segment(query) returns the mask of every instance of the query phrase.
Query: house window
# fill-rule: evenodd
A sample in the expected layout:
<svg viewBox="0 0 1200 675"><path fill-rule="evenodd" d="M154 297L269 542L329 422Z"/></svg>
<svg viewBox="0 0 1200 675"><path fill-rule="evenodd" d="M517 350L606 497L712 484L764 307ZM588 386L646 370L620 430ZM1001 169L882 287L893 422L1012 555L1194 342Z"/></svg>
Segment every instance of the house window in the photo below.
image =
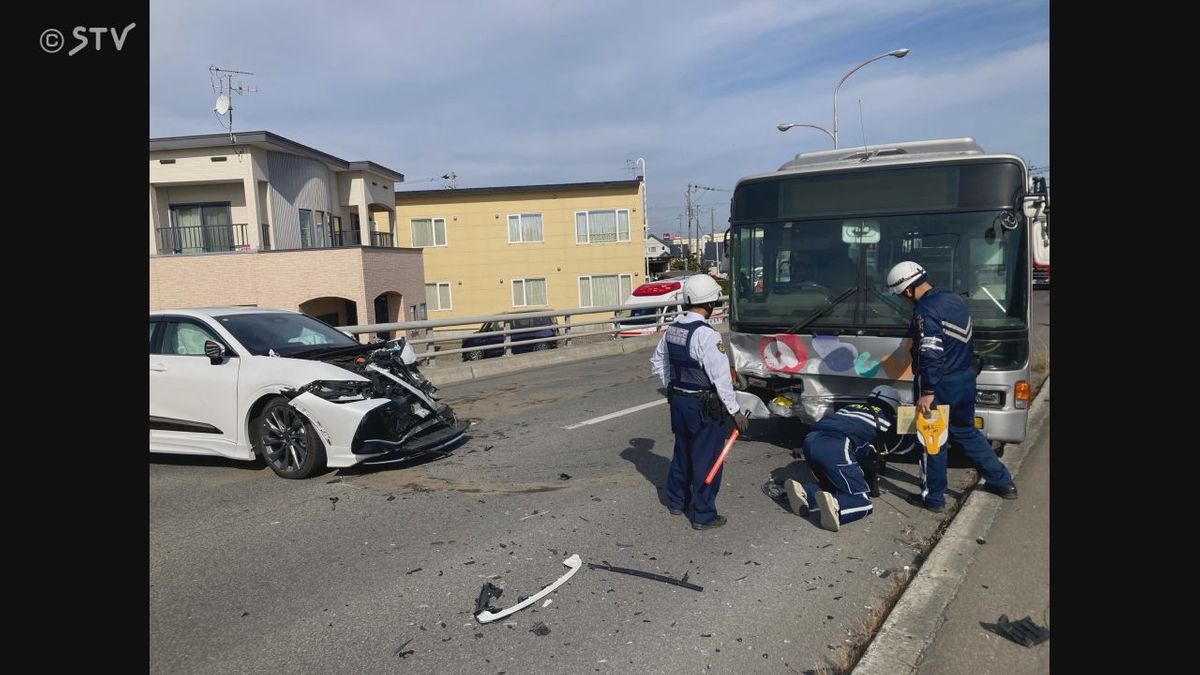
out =
<svg viewBox="0 0 1200 675"><path fill-rule="evenodd" d="M445 218L425 218L423 219L411 219L412 242L414 247L447 246Z"/></svg>
<svg viewBox="0 0 1200 675"><path fill-rule="evenodd" d="M512 279L512 285L513 307L531 306L547 306L547 293L546 280L542 278L527 278L525 279Z"/></svg>
<svg viewBox="0 0 1200 675"><path fill-rule="evenodd" d="M425 284L426 296L426 301L429 311L442 311L452 309L451 302L451 291L449 282L437 282Z"/></svg>
<svg viewBox="0 0 1200 675"><path fill-rule="evenodd" d="M629 225L629 211L625 209L611 210L584 211L576 212L576 230L577 244L598 243L609 243L630 240Z"/></svg>
<svg viewBox="0 0 1200 675"><path fill-rule="evenodd" d="M169 211L170 227L161 233L162 241L160 245L160 252L188 253L230 251L235 249L234 232L231 219L230 202L207 204L171 205Z"/></svg>
<svg viewBox="0 0 1200 675"><path fill-rule="evenodd" d="M523 213L508 215L508 243L518 243L543 242L543 235L542 214L538 213Z"/></svg>
<svg viewBox="0 0 1200 675"><path fill-rule="evenodd" d="M579 287L580 307L588 307L618 305L622 304L631 294L632 274L618 274L616 275L595 275L579 277Z"/></svg>
<svg viewBox="0 0 1200 675"><path fill-rule="evenodd" d="M299 209L299 224L301 248L308 248L313 246L312 241L313 214L311 210L305 209Z"/></svg>

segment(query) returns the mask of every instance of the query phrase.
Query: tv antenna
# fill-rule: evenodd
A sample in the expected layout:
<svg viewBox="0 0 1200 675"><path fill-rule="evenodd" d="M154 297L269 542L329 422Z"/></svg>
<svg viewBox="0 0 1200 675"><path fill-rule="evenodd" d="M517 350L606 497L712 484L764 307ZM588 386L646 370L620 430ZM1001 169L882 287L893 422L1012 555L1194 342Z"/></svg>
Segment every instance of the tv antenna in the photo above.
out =
<svg viewBox="0 0 1200 675"><path fill-rule="evenodd" d="M239 78L235 84L234 80L235 76L250 76L255 74L249 72L223 69L210 65L210 79L214 92L218 94L213 110L222 126L228 130L231 144L236 144L236 138L233 131L233 113L232 96L256 92L256 88L248 86ZM228 114L228 122L224 119Z"/></svg>

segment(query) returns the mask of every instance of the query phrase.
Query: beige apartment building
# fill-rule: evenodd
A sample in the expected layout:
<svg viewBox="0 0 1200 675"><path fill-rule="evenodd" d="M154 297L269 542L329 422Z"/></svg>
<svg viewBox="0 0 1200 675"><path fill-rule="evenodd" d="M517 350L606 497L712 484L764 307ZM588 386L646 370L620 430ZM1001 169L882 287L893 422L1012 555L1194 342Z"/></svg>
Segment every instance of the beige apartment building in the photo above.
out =
<svg viewBox="0 0 1200 675"><path fill-rule="evenodd" d="M221 134L150 139L149 241L151 309L228 305L245 305L287 309L308 313L335 325L408 320L420 315L425 296L422 250L397 245L394 188L405 176L370 161L347 161L266 131L236 133L236 138Z"/></svg>
<svg viewBox="0 0 1200 675"><path fill-rule="evenodd" d="M396 192L394 200L398 246L418 248L424 253L425 297L429 319L466 317L513 311L562 310L624 303L633 288L646 281L642 179L618 181Z"/></svg>

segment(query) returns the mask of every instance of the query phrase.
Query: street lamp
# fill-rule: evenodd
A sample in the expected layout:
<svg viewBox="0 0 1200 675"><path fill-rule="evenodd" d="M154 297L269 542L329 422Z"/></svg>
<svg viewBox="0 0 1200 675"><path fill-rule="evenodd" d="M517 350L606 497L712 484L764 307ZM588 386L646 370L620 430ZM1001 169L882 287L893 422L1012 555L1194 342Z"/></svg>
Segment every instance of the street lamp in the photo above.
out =
<svg viewBox="0 0 1200 675"><path fill-rule="evenodd" d="M791 128L796 127L807 127L816 129L821 131L828 135L835 143L834 147L836 148L836 139L830 131L820 126L809 124L787 123L783 123L776 126L780 132L785 132Z"/></svg>
<svg viewBox="0 0 1200 675"><path fill-rule="evenodd" d="M643 254L645 258L645 239L648 232L647 192L645 160L640 157L633 161L641 166L642 189L643 217ZM645 275L645 280L649 282L649 261L647 257L644 267Z"/></svg>
<svg viewBox="0 0 1200 675"><path fill-rule="evenodd" d="M871 58L856 66L844 75L839 82L834 92L834 123L832 136L835 150L838 146L838 120L837 93L841 86L852 74L866 65L880 59L890 56L898 58L902 58L908 54L910 50L906 48L891 51Z"/></svg>

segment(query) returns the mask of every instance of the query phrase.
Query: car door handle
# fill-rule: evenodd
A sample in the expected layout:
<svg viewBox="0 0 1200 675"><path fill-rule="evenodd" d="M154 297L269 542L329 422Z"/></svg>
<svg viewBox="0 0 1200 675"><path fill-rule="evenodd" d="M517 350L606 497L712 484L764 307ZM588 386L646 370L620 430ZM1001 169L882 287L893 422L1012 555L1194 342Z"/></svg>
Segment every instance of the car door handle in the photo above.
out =
<svg viewBox="0 0 1200 675"><path fill-rule="evenodd" d="M159 372L163 372L167 371L167 367L163 364L159 363L154 363L149 366L151 371Z"/></svg>

